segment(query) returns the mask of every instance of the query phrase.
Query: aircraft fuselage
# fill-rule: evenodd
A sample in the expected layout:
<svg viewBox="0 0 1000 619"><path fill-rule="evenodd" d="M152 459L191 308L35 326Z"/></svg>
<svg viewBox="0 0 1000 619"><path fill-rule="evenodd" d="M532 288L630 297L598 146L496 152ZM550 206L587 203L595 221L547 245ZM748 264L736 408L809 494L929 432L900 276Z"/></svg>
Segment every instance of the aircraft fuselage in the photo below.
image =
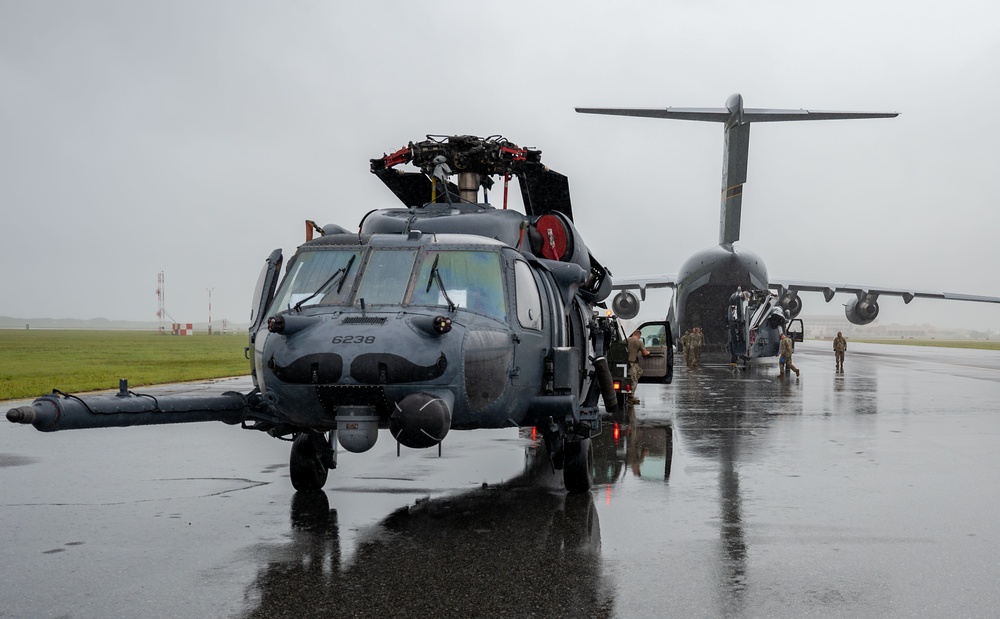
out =
<svg viewBox="0 0 1000 619"><path fill-rule="evenodd" d="M730 298L737 287L747 290L753 289L768 290L767 269L762 259L752 251L732 244L715 246L696 253L683 264L678 274L674 305L675 342L680 341L680 335L695 327L700 327L704 334L706 351L726 351L728 339L728 328L725 312Z"/></svg>

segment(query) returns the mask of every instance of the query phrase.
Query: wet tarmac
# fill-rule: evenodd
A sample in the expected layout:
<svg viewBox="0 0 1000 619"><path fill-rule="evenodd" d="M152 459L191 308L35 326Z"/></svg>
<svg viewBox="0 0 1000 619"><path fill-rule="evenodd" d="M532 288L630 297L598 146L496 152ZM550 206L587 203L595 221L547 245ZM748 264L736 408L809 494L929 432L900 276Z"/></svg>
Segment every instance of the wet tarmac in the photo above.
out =
<svg viewBox="0 0 1000 619"><path fill-rule="evenodd" d="M1000 352L850 344L844 374L836 374L829 342L804 342L795 356L802 377L778 380L774 360L737 372L722 364L678 371L673 385L641 385L634 413L595 439L595 489L587 496L566 496L530 438L515 430L451 433L439 459L435 449L397 453L386 433L367 454L343 453L322 494L296 494L287 480L288 443L221 424L38 433L31 427L0 424L0 617L664 617L993 617L1000 606L1000 406ZM248 389L248 378L171 389Z"/></svg>

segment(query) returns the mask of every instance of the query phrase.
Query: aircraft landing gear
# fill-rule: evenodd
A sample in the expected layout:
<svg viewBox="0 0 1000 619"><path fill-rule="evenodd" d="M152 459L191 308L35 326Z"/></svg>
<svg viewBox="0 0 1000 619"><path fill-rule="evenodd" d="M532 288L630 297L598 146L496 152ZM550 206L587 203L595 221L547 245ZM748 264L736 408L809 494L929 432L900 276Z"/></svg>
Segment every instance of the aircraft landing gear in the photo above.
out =
<svg viewBox="0 0 1000 619"><path fill-rule="evenodd" d="M290 475L292 484L295 489L301 491L307 491L320 490L327 481L328 473L332 463L332 450L324 434L310 431L298 433L293 442L290 457Z"/></svg>
<svg viewBox="0 0 1000 619"><path fill-rule="evenodd" d="M563 471L564 485L569 493L584 493L590 491L592 484L593 455L591 438L580 436L568 436L564 439L563 458Z"/></svg>
<svg viewBox="0 0 1000 619"><path fill-rule="evenodd" d="M563 481L568 492L572 494L589 492L592 486L593 456L591 434L591 426L587 423L572 425L568 428L562 428L550 418L547 431L542 435L553 469L563 471Z"/></svg>

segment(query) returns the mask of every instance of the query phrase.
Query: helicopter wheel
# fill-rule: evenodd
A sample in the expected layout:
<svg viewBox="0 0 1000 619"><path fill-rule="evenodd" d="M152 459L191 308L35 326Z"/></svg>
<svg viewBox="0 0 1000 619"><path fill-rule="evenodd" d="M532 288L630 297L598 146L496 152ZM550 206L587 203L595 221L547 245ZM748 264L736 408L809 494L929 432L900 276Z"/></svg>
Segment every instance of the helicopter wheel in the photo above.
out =
<svg viewBox="0 0 1000 619"><path fill-rule="evenodd" d="M293 441L290 457L290 475L293 487L297 490L301 491L320 490L326 482L328 474L328 467L322 462L316 442L324 441L323 435L312 432L302 432Z"/></svg>
<svg viewBox="0 0 1000 619"><path fill-rule="evenodd" d="M582 438L578 440L564 442L564 485L569 493L582 493L590 491L592 484L592 474L593 456L590 438Z"/></svg>

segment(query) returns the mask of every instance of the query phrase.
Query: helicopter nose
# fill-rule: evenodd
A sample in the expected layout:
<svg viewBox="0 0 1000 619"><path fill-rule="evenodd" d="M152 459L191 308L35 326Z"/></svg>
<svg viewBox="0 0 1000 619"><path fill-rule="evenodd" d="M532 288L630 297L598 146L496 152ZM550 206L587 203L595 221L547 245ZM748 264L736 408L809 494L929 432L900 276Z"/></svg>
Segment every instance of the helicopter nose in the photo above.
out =
<svg viewBox="0 0 1000 619"><path fill-rule="evenodd" d="M407 395L396 403L395 409L389 419L389 431L400 444L410 448L427 448L438 444L445 438L451 426L451 404L442 397L424 392L418 392ZM451 399L450 394L443 397Z"/></svg>

